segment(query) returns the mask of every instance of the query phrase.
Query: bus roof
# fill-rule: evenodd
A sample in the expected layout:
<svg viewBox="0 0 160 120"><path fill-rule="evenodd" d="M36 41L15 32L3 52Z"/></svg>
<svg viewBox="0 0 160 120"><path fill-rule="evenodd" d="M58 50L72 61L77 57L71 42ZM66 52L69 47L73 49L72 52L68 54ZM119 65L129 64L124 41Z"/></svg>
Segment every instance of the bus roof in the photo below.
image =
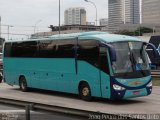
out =
<svg viewBox="0 0 160 120"><path fill-rule="evenodd" d="M101 32L101 35L100 33L98 34L88 34L82 35L78 38L81 39L95 39L108 43L116 42L125 41L142 41L138 38L124 35L112 34Z"/></svg>
<svg viewBox="0 0 160 120"><path fill-rule="evenodd" d="M114 42L127 41L141 41L140 39L133 37L124 35L110 34L106 32L103 32L96 31L92 32L83 32L79 33L63 34L59 34L46 37L41 37L31 38L27 40L9 40L5 42L14 42L29 41L47 40L56 40L71 39L78 38L80 40L87 40L85 39L91 40L93 39L108 43Z"/></svg>

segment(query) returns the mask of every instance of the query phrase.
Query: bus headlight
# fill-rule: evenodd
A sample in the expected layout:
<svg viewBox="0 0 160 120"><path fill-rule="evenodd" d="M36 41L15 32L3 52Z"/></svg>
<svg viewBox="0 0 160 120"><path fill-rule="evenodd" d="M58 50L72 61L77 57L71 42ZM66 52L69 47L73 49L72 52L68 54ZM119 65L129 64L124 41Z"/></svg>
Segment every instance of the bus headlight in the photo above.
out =
<svg viewBox="0 0 160 120"><path fill-rule="evenodd" d="M125 90L125 88L115 84L113 84L113 88L116 90L122 91L120 90Z"/></svg>
<svg viewBox="0 0 160 120"><path fill-rule="evenodd" d="M147 87L152 87L152 81L149 83L148 83Z"/></svg>

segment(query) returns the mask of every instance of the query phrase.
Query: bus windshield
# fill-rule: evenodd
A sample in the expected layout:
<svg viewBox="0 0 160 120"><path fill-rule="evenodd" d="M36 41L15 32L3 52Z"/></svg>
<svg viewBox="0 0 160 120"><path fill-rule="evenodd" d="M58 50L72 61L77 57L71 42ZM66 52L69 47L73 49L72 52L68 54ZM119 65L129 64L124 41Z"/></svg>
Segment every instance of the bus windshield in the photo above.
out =
<svg viewBox="0 0 160 120"><path fill-rule="evenodd" d="M141 71L141 72L147 70L149 70L149 63L147 54L145 50L145 47L142 42L118 42L116 43L112 43L112 44L116 51L116 56L117 60L112 64L113 71L115 74L120 73L126 73L130 72Z"/></svg>

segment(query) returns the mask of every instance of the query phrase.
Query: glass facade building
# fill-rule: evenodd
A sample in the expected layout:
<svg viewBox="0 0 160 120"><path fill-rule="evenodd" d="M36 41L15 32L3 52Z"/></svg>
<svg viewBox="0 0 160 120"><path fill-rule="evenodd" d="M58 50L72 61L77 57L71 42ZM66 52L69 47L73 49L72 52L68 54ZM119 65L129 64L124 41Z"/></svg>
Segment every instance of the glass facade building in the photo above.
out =
<svg viewBox="0 0 160 120"><path fill-rule="evenodd" d="M108 9L109 13L109 31L116 32L114 31L119 31L120 29L120 27L119 26L123 24L139 24L140 22L140 1L138 0L109 0L108 7L109 5Z"/></svg>

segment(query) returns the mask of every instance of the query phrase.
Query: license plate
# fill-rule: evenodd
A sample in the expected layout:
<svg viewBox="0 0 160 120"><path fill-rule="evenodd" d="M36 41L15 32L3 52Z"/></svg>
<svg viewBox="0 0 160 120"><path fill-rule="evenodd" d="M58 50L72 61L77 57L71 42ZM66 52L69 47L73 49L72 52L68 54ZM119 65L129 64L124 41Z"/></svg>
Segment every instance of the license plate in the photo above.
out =
<svg viewBox="0 0 160 120"><path fill-rule="evenodd" d="M133 94L136 95L140 93L140 91L133 91Z"/></svg>

